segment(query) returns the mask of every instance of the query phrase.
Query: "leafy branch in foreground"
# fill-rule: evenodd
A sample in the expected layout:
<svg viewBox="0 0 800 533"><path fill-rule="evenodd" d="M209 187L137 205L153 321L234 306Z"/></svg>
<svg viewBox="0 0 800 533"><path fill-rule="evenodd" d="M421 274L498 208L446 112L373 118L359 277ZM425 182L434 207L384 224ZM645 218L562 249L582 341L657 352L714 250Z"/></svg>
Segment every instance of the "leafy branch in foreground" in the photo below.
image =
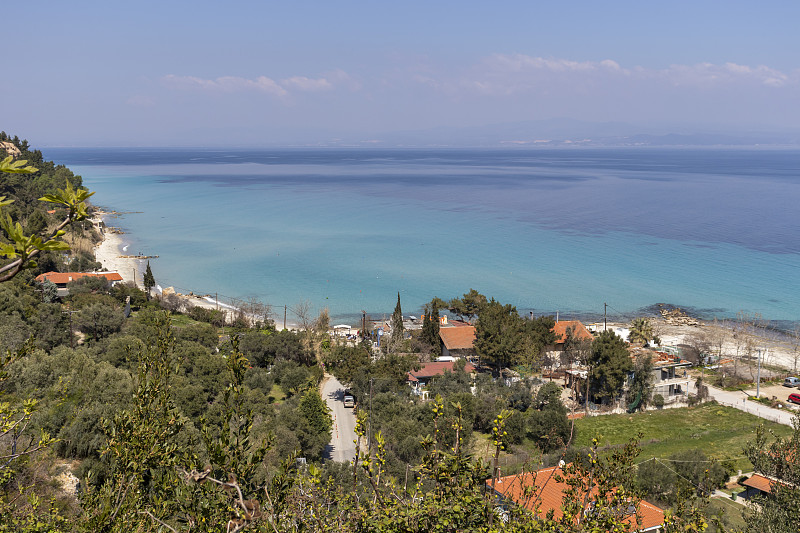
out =
<svg viewBox="0 0 800 533"><path fill-rule="evenodd" d="M39 170L32 166L27 165L27 160L22 160L14 161L12 156L9 155L0 162L0 172L13 173L24 173L28 174L37 172Z"/></svg>
<svg viewBox="0 0 800 533"><path fill-rule="evenodd" d="M86 200L95 193L83 188L74 189L68 180L65 189L57 189L57 193L44 195L39 200L61 205L67 208L67 216L45 238L35 235L25 235L24 229L19 222L14 222L9 215L3 213L2 208L14 202L4 196L0 197L0 225L11 242L7 244L0 244L0 257L5 257L13 261L0 268L0 282L8 281L24 269L35 267L36 263L32 260L41 251L61 251L69 249L69 245L57 239L64 235L64 228L73 222L85 219L88 215ZM17 173L33 173L39 170L31 166L26 166L27 160L12 161L10 156L0 162L0 172Z"/></svg>

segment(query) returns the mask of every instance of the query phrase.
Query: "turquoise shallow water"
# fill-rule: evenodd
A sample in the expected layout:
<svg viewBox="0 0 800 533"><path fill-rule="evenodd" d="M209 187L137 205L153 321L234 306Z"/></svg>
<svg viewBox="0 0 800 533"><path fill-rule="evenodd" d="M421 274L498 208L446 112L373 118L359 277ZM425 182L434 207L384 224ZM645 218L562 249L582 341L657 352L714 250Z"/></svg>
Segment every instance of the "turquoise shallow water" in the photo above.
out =
<svg viewBox="0 0 800 533"><path fill-rule="evenodd" d="M308 301L316 309L327 306L337 320L353 319L362 309L375 316L392 311L399 290L405 313L414 313L433 297L452 298L472 288L525 311L552 312L589 318L602 316L604 301L616 313L628 318L659 302L686 307L705 317L734 315L741 310L780 322L800 320L800 292L795 281L800 268L800 222L796 213L800 192L800 152L787 151L607 149L546 151L384 150L266 150L258 151L91 149L50 149L44 154L82 174L85 185L96 192L95 203L119 211L134 212L115 222L126 230L133 251L161 256L151 264L159 285L236 298L256 297L277 307Z"/></svg>

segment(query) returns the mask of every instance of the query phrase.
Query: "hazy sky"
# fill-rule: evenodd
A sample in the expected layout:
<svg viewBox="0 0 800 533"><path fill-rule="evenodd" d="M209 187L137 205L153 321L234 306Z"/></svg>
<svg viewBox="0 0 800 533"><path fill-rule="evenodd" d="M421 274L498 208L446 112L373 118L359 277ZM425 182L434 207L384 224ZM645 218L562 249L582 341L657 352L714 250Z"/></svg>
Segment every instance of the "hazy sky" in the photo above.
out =
<svg viewBox="0 0 800 533"><path fill-rule="evenodd" d="M3 5L4 78L0 85L0 129L29 139L35 145L251 145L300 139L319 140L353 135L367 140L386 132L560 118L729 129L734 130L796 128L800 123L800 1L774 1L520 1L266 1L147 0L129 1L40 0Z"/></svg>

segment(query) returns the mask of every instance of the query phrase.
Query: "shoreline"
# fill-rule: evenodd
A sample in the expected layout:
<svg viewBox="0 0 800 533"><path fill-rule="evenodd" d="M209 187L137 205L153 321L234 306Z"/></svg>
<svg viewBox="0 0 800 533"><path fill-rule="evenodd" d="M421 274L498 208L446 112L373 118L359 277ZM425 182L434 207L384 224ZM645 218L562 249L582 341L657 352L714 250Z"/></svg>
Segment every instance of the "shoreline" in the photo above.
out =
<svg viewBox="0 0 800 533"><path fill-rule="evenodd" d="M123 255L124 247L129 245L121 233L107 231L106 219L117 214L98 210L90 219L102 236L102 241L94 248L95 258L107 271L118 272L125 283L133 281L139 289L143 289L142 279L147 259ZM724 330L729 338L724 343L725 352L735 353L737 349L736 342L733 338L735 332L732 327L733 320L723 320L718 323L704 319L698 319L699 325L695 326L667 324L661 317L651 317L665 344L674 345L686 343L688 338L698 334L713 335L715 331ZM759 328L752 336L759 339L758 344L764 348L766 359L788 369L793 367L794 349L786 339L775 338L768 328ZM215 299L213 295L187 294L179 293L171 287L163 288L157 283L157 291L176 295L187 305L233 312L238 310L237 306ZM283 329L283 317L272 312L268 316L278 330ZM627 328L629 323L611 319L608 326ZM290 330L300 329L295 321L286 320L286 328ZM332 321L336 321L337 317L331 316ZM592 322L581 320L587 324Z"/></svg>
<svg viewBox="0 0 800 533"><path fill-rule="evenodd" d="M95 260L101 263L102 267L110 272L116 272L120 274L123 283L133 282L137 288L144 290L143 277L146 266L147 258L141 258L124 254L125 248L131 244L123 238L124 233L108 231L107 219L112 216L117 216L116 213L97 210L89 219L103 239L94 248ZM168 295L173 293L187 305L202 307L208 309L218 309L226 313L239 311L239 307L215 298L211 295L189 294L178 293L173 287L162 288L156 279L156 286L153 290L160 294L166 291ZM273 321L276 328L283 325L283 318L271 313L267 318ZM286 329L292 330L299 329L298 323L286 320Z"/></svg>
<svg viewBox="0 0 800 533"><path fill-rule="evenodd" d="M97 210L93 216L89 219L101 235L102 239L94 249L95 260L99 262L107 271L119 273L123 279L123 283L133 282L139 288L143 288L141 281L145 267L143 259L122 256L124 246L130 245L124 241L120 233L108 231L108 225L105 218L112 214Z"/></svg>

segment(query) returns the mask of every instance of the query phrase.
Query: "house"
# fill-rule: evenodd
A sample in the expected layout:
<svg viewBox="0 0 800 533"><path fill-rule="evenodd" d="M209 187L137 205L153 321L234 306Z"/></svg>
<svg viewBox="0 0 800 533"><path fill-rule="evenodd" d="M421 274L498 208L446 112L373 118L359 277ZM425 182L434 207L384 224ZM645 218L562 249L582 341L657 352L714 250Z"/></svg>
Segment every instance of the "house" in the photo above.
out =
<svg viewBox="0 0 800 533"><path fill-rule="evenodd" d="M531 472L503 477L487 480L487 486L492 489L502 502L523 507L534 513L537 518L545 518L551 510L555 520L563 518L562 507L565 493L571 487L563 480L565 475L560 465ZM662 531L664 521L664 511L652 504L643 500L637 503L633 501L620 511L621 517L630 526L629 531L648 532ZM590 510L592 498L598 494L597 487L593 487L589 494Z"/></svg>
<svg viewBox="0 0 800 533"><path fill-rule="evenodd" d="M475 327L467 325L462 326L444 327L440 328L439 333L442 351L442 356L447 357L451 356L468 358L475 355L474 344L476 338Z"/></svg>
<svg viewBox="0 0 800 533"><path fill-rule="evenodd" d="M414 394L422 395L422 389L432 380L438 376L442 376L446 372L453 372L459 360L453 360L449 361L440 361L422 364L420 370L407 372L407 382L412 387ZM464 367L464 371L470 374L475 372L475 366L467 361Z"/></svg>
<svg viewBox="0 0 800 533"><path fill-rule="evenodd" d="M689 385L691 379L685 369L692 366L690 362L682 359L678 356L669 354L664 352L656 351L658 352L650 352L652 359L653 368L652 372L653 376L653 395L659 394L667 400L679 396L688 397Z"/></svg>
<svg viewBox="0 0 800 533"><path fill-rule="evenodd" d="M94 272L90 273L68 272L64 273L56 272L47 272L36 277L36 281L41 282L48 280L57 286L59 296L64 296L68 294L67 284L72 281L85 277L97 277L104 278L113 286L118 283L123 281L122 276L116 272Z"/></svg>
<svg viewBox="0 0 800 533"><path fill-rule="evenodd" d="M774 479L756 473L753 474L746 480L741 483L747 489L739 495L745 498L752 498L755 496L763 496L765 497L771 494L775 484L779 482Z"/></svg>
<svg viewBox="0 0 800 533"><path fill-rule="evenodd" d="M586 341L591 342L594 338L592 334L580 321L574 320L563 321L563 320L555 323L554 327L552 329L556 337L555 346L559 347L563 350L564 345L567 338L567 333L570 329L573 337L579 341Z"/></svg>
<svg viewBox="0 0 800 533"><path fill-rule="evenodd" d="M588 346L594 338L592 334L580 321L574 320L567 320L563 321L557 321L551 330L555 336L555 342L544 349L546 356L547 364L551 369L550 377L564 377L566 382L567 377L563 373L561 367L565 367L569 369L573 368L574 363L580 358L576 352L580 348L580 344L572 343L568 346L567 341L570 335L572 340L578 343L582 343L584 348ZM558 367L557 373L552 371Z"/></svg>

